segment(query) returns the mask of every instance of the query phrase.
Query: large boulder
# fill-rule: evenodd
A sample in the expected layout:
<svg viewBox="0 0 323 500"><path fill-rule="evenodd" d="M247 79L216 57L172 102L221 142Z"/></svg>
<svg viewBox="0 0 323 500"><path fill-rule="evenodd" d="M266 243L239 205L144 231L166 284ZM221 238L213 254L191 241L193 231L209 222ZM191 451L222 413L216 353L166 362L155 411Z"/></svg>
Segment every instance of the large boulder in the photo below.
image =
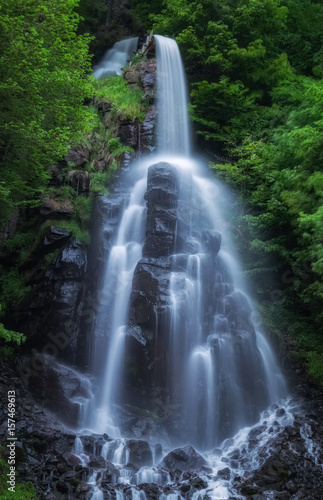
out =
<svg viewBox="0 0 323 500"><path fill-rule="evenodd" d="M144 466L151 466L153 462L152 452L149 445L146 441L142 440L130 439L126 439L126 445L129 451L129 462L139 467Z"/></svg>
<svg viewBox="0 0 323 500"><path fill-rule="evenodd" d="M166 455L159 465L164 468L170 470L179 470L183 472L188 471L200 471L203 466L207 465L207 461L197 452L195 450L190 444L182 448L178 448L172 451Z"/></svg>
<svg viewBox="0 0 323 500"><path fill-rule="evenodd" d="M146 238L142 253L146 257L158 258L159 257L168 256L173 253L175 246L175 236L177 217L177 211L179 188L179 182L176 168L164 161L150 167L148 171L146 201L147 199L147 215Z"/></svg>

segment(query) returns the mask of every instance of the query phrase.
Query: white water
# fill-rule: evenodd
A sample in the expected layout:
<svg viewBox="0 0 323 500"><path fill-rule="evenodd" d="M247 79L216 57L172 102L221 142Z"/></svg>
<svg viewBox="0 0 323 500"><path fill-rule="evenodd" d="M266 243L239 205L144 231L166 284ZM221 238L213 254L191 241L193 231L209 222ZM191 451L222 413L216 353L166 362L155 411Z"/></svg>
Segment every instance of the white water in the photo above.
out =
<svg viewBox="0 0 323 500"><path fill-rule="evenodd" d="M114 46L106 52L104 56L98 65L94 68L93 75L96 78L100 78L104 76L115 75L122 75L122 69L132 58L137 49L138 43L138 37L135 37L116 42Z"/></svg>
<svg viewBox="0 0 323 500"><path fill-rule="evenodd" d="M271 349L262 332L254 328L250 316L252 305L246 294L246 287L240 274L240 265L234 254L222 208L229 200L223 187L207 177L207 169L191 158L190 144L191 140L187 111L186 83L177 46L174 41L156 35L159 103L158 108L158 156L146 157L130 168L134 182L129 201L125 201L123 215L108 258L102 284L103 295L109 297L109 301L103 300L97 318L93 362L93 370L98 372L98 391L81 424L99 434L107 433L117 440L104 444L101 454L104 458L120 465L120 483L136 485L146 481L165 485L169 479L153 468L143 468L134 475L124 467L129 457L127 448L120 435L120 420L118 408L122 407L125 397L124 379L128 314L134 273L138 263L142 258L145 239L147 174L150 166L162 161L170 164L178 179L178 190L175 210L177 216L174 253L162 257L171 266L168 278L168 303L165 321L165 310L154 305L155 325L153 333L157 356L164 348L167 362L161 369L157 363L151 371L152 383L156 374L160 377L171 408L177 408L174 420L181 422L173 443L191 443L200 450L210 450L221 443L225 437L235 436L234 447L244 440L262 410L285 395L284 383ZM211 498L229 498L228 487L222 479L212 482ZM210 454L209 459L215 472L224 465ZM134 499L144 499L144 493L133 487L132 494ZM170 500L181 498L179 494L173 493L159 497ZM221 235L220 251L215 250L218 241L217 230ZM100 377L100 365L105 358L103 373ZM117 491L117 498L124 498L122 491ZM158 259L147 257L158 266ZM96 485L93 494L100 495ZM224 455L231 450L223 450Z"/></svg>
<svg viewBox="0 0 323 500"><path fill-rule="evenodd" d="M158 150L161 154L180 155L188 157L191 151L191 145L190 128L188 119L187 104L188 102L186 88L186 81L182 62L178 46L174 40L155 35L157 63L158 64L157 75L158 105Z"/></svg>

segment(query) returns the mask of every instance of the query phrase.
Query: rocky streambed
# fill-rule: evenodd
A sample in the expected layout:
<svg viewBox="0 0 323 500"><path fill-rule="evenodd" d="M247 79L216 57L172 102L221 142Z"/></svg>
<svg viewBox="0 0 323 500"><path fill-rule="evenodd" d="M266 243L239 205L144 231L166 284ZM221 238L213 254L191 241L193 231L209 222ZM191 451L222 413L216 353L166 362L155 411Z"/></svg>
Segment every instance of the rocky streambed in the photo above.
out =
<svg viewBox="0 0 323 500"><path fill-rule="evenodd" d="M163 425L148 417L127 414L128 427L123 438L113 439L106 435L101 436L87 431L80 433L69 430L58 422L50 413L35 405L11 366L1 362L2 377L0 385L1 399L1 440L4 444L8 436L7 394L9 389L16 392L16 458L20 481L33 481L40 499L79 499L88 500L111 499L167 499L171 500L188 499L240 499L244 498L256 500L275 499L309 500L322 498L323 484L323 453L321 447L323 436L323 428L320 418L323 406L322 392L318 389L306 387L310 402L298 394L306 389L298 386L293 396L263 412L257 425L242 430L235 436L224 441L219 447L202 454L189 445L172 448L163 429Z"/></svg>

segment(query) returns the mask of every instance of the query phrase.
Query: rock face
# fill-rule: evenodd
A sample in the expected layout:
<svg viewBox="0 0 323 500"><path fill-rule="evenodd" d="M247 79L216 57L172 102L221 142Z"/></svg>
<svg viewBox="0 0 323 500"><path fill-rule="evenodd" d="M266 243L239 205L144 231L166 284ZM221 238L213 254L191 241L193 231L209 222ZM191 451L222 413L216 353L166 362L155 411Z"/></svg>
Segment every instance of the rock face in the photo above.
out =
<svg viewBox="0 0 323 500"><path fill-rule="evenodd" d="M183 448L179 448L172 451L165 457L159 465L169 470L180 470L181 472L192 471L200 471L203 466L207 464L206 460L198 453L195 450L192 446L188 445Z"/></svg>
<svg viewBox="0 0 323 500"><path fill-rule="evenodd" d="M129 450L129 462L134 464L139 467L144 466L152 466L152 453L150 448L147 442L139 440L131 439L126 440L126 445Z"/></svg>
<svg viewBox="0 0 323 500"><path fill-rule="evenodd" d="M151 152L155 149L155 140L154 140L156 120L155 92L156 78L156 59L148 59L140 64L139 70L131 68L125 72L125 78L128 83L133 86L140 86L144 92L143 98L148 104L148 109L145 115L144 121L140 123L137 119L130 121L125 121L120 124L118 135L123 143L133 147L138 154L145 154Z"/></svg>
<svg viewBox="0 0 323 500"><path fill-rule="evenodd" d="M168 257L173 253L175 244L175 232L177 220L177 216L179 185L176 170L169 164L162 162L149 168L148 173L146 198L147 202L147 215L146 238L143 250L143 256L153 258Z"/></svg>
<svg viewBox="0 0 323 500"><path fill-rule="evenodd" d="M54 357L41 355L36 352L31 356L20 358L18 370L26 387L36 402L40 405L45 407L53 413L62 422L72 428L77 428L81 414L82 404L91 398L90 386L89 382L84 376L68 367L56 362Z"/></svg>
<svg viewBox="0 0 323 500"><path fill-rule="evenodd" d="M68 179L71 186L78 194L81 193L88 193L90 188L90 183L89 174L87 171L83 170L72 170L68 172Z"/></svg>
<svg viewBox="0 0 323 500"><path fill-rule="evenodd" d="M58 252L58 255L44 275L35 273L32 282L34 289L25 299L20 306L18 318L20 324L28 339L26 347L30 349L35 348L44 354L54 355L57 359L72 362L76 351L77 339L77 330L79 318L79 310L84 291L84 283L87 267L87 254L86 247L79 242L71 239L71 232L58 229L52 226L43 241L42 246L38 246L33 255L34 261L45 253Z"/></svg>
<svg viewBox="0 0 323 500"><path fill-rule="evenodd" d="M72 163L76 166L81 166L88 162L90 158L89 155L89 150L84 147L78 147L80 148L76 148L70 149L66 157L65 156L65 161L68 162Z"/></svg>

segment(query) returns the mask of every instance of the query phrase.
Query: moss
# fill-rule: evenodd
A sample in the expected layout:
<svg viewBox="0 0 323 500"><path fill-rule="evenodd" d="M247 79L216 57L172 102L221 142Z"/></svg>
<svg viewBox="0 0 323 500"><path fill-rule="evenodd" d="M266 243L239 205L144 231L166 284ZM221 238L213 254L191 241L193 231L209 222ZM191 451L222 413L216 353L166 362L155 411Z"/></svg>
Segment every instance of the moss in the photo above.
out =
<svg viewBox="0 0 323 500"><path fill-rule="evenodd" d="M0 457L0 496L1 500L12 500L13 498L16 500L36 500L39 498L33 485L31 482L23 483L19 482L19 475L15 470L15 480L16 478L15 491L8 491L8 486L9 486L7 482L8 478L7 473L8 475L10 471L10 467L5 457L5 452L2 447L0 450L1 459Z"/></svg>
<svg viewBox="0 0 323 500"><path fill-rule="evenodd" d="M115 116L122 118L131 120L136 117L141 121L143 121L145 117L145 112L142 101L143 94L140 89L134 89L127 85L123 77L124 76L108 76L93 81L95 92L95 101L97 102L101 101L109 103L112 105L110 113Z"/></svg>
<svg viewBox="0 0 323 500"><path fill-rule="evenodd" d="M61 229L64 229L71 232L74 238L86 245L90 243L90 235L88 229L85 229L79 226L81 225L75 220L62 220L60 221L55 221L55 226Z"/></svg>
<svg viewBox="0 0 323 500"><path fill-rule="evenodd" d="M121 155L125 152L134 153L134 152L133 148L126 146L122 144L119 137L115 138L111 138L108 142L107 146L108 146L109 153L110 152L116 157L120 156Z"/></svg>

